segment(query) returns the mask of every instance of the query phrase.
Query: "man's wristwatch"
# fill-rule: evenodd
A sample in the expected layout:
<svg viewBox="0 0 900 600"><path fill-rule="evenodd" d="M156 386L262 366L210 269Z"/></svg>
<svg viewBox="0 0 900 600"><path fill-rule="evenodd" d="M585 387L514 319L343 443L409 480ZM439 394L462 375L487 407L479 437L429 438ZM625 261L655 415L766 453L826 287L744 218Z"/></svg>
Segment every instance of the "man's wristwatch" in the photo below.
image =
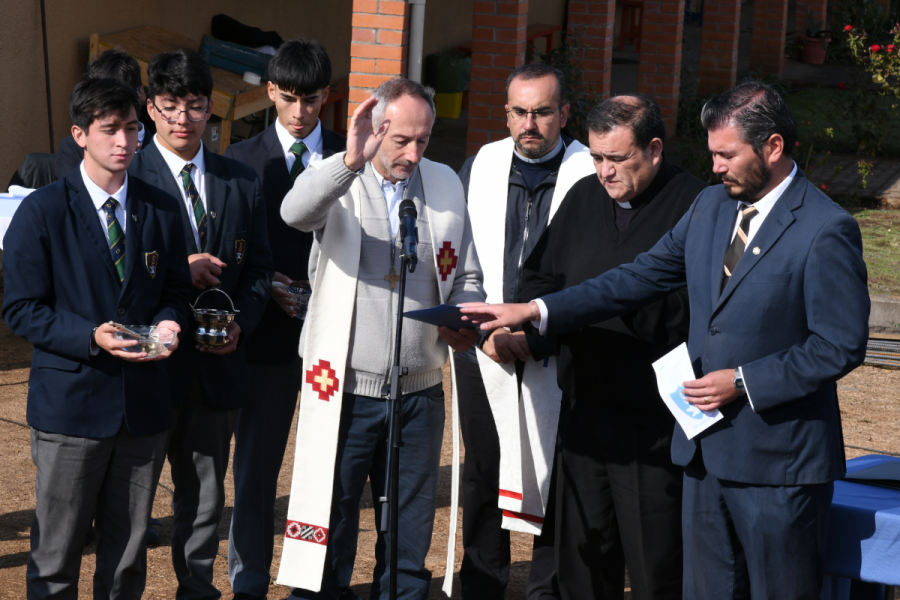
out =
<svg viewBox="0 0 900 600"><path fill-rule="evenodd" d="M734 373L734 386L739 395L746 395L746 390L744 382L740 368L735 368Z"/></svg>

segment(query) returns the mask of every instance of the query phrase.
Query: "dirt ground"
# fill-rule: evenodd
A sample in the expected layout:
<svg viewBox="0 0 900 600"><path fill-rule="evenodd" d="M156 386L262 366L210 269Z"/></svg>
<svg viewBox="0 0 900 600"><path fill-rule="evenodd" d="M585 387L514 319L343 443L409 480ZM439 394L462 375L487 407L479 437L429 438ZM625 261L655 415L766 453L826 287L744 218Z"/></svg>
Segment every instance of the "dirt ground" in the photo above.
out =
<svg viewBox="0 0 900 600"><path fill-rule="evenodd" d="M23 339L10 337L5 324L0 323L0 481L0 600L18 600L25 597L25 567L29 550L30 525L34 503L34 467L30 455L29 430L24 427L30 347ZM838 383L846 445L900 454L900 372L862 366ZM162 475L152 516L162 521L163 546L148 550L148 577L145 598L162 600L174 597L176 582L170 559L171 515L171 478L167 464ZM426 565L435 574L429 599L446 598L440 590L444 579L450 503L450 417L449 402L442 455L440 490L432 545ZM373 552L376 537L371 495L367 492L363 499L358 550L352 589L367 600L374 565ZM524 598L524 586L530 563L532 537L513 532L511 578L507 599L514 600ZM226 561L228 525L231 514L233 483L229 474L226 486L229 496L220 530L220 557L215 564L215 583L227 599L231 598ZM281 521L275 531L283 531L287 509L294 444L291 439L281 473L276 513ZM83 555L80 597L91 598L94 546L87 546ZM269 599L282 600L288 596L289 589L272 583L269 592ZM275 539L275 561L272 572L277 573L282 538L280 534ZM454 573L458 573L462 557L461 524L457 539L458 550ZM872 452L848 447L848 458ZM458 574L456 578L453 598L459 598ZM449 398L449 378L445 371L445 387Z"/></svg>

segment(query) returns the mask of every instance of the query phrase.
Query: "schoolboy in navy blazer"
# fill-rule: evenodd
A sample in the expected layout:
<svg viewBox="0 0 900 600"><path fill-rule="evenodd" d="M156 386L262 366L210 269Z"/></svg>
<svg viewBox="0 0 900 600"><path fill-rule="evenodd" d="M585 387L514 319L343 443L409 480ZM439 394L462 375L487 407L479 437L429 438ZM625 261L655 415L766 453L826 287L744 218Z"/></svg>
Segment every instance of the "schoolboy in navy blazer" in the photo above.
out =
<svg viewBox="0 0 900 600"><path fill-rule="evenodd" d="M217 291L199 295L214 286L228 294L239 312L227 330L229 342L220 348L199 348L194 341L196 322L186 329L186 346L171 365L177 419L167 448L174 486L173 565L178 582L177 599L216 598L221 594L213 584L213 567L219 543L218 528L225 502L224 484L238 409L248 401L250 384L245 342L259 323L269 299L273 269L266 224L266 209L259 179L248 165L207 151L200 140L212 110L212 75L206 62L195 51L181 50L156 56L148 66L148 111L158 133L143 146L129 173L176 196L183 218L182 234L189 249L189 261L194 289L191 300L205 308L232 308L227 299Z"/></svg>
<svg viewBox="0 0 900 600"><path fill-rule="evenodd" d="M818 598L822 580L824 544L834 480L844 475L836 381L863 363L868 335L869 298L860 231L854 218L828 198L799 171L789 156L796 140L796 124L782 99L771 88L755 82L739 86L706 104L703 115L716 170L726 184L705 189L673 230L633 263L525 306L469 309L504 316L482 327L492 328L530 319L532 310L539 312L542 330L553 336L628 312L687 285L691 316L688 349L698 380L685 382L686 399L703 410L720 409L725 418L690 441L677 425L672 445L673 462L685 467L683 529L686 598L732 598L750 591L751 598ZM741 234L749 237L735 264L725 260ZM747 231L738 207L751 208Z"/></svg>
<svg viewBox="0 0 900 600"><path fill-rule="evenodd" d="M137 598L144 589L146 566L145 537L158 479L164 462L166 433L174 422L167 365L176 346L152 360L143 352L130 353L123 349L138 342L116 341L110 321L131 325L159 325L175 331L185 328L191 283L180 213L175 199L125 173L136 148L138 94L119 80L87 80L76 86L71 103L74 141L86 148L84 163L63 179L28 196L17 211L4 238L5 286L3 316L12 331L34 344L27 409L36 468L36 503L27 573L28 598L76 598L82 549L93 520L98 534L94 598Z"/></svg>
<svg viewBox="0 0 900 600"><path fill-rule="evenodd" d="M229 542L229 576L234 593L240 597L263 598L268 592L274 547L275 507L278 479L303 377L302 361L298 354L302 325L289 294L274 287L263 317L254 333L247 341L251 388L249 402L241 409L236 428L233 464L235 494ZM330 90L331 64L325 49L317 42L290 40L281 45L269 65L268 94L275 104L277 120L256 137L226 148L225 155L251 166L262 182L267 214L268 231L275 269L274 280L283 283L309 280L308 263L314 234L289 227L281 217L281 203L301 171L312 161L328 158L346 147L345 137L323 128L319 115Z"/></svg>

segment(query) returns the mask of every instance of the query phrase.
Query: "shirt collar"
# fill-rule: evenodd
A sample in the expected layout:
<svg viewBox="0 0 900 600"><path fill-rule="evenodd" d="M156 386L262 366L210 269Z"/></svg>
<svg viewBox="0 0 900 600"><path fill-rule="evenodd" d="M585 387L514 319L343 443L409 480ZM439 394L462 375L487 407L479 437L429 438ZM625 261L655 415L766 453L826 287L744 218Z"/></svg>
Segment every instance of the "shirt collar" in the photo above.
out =
<svg viewBox="0 0 900 600"><path fill-rule="evenodd" d="M528 158L519 153L518 149L514 149L515 154L518 159L524 162L531 163L542 163L551 160L559 154L565 147L561 134L557 143L553 150L542 156L534 159Z"/></svg>
<svg viewBox="0 0 900 600"><path fill-rule="evenodd" d="M293 137L277 118L275 124L276 132L280 143L286 155L295 142L302 142L310 153L315 152L321 153L320 149L322 144L322 132L321 121L317 119L316 127L303 139Z"/></svg>
<svg viewBox="0 0 900 600"><path fill-rule="evenodd" d="M409 182L410 178L398 181L395 185L389 181L381 176L377 169L375 169L373 164L372 170L381 188L384 189L389 187L393 193L395 193L405 187Z"/></svg>
<svg viewBox="0 0 900 600"><path fill-rule="evenodd" d="M126 207L126 200L128 184L128 175L126 171L125 176L125 180L119 190L112 194L106 192L90 179L86 172L84 165L84 160L80 165L80 172L87 191L91 198L96 210L100 210L110 197L114 198L125 211Z"/></svg>
<svg viewBox="0 0 900 600"><path fill-rule="evenodd" d="M140 127L138 135L139 140L138 140L141 148L143 147L143 143L145 138L146 130L145 126L141 123L139 121L139 127Z"/></svg>
<svg viewBox="0 0 900 600"><path fill-rule="evenodd" d="M793 180L798 170L795 162L792 171L780 184L758 201L752 204L757 210L760 216L764 217L770 212L774 205L783 194L786 189ZM740 207L741 203L737 205Z"/></svg>
<svg viewBox="0 0 900 600"><path fill-rule="evenodd" d="M154 136L154 140L163 158L170 169L174 176L179 177L185 165L189 162L193 164L201 175L205 173L204 148L202 142L196 155L191 160L186 161L171 151L164 147L160 143L158 134Z"/></svg>

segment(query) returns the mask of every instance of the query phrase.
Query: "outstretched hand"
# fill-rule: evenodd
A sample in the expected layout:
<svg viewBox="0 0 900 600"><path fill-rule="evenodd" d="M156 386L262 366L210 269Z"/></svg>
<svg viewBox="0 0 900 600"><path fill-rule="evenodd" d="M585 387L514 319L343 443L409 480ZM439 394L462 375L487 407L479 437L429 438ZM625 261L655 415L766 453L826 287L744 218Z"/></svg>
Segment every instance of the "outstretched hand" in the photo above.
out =
<svg viewBox="0 0 900 600"><path fill-rule="evenodd" d="M374 98L369 98L357 107L350 121L347 134L344 163L353 172L359 171L364 165L375 157L378 151L390 125L390 120L384 120L376 132L373 119L373 110L378 101Z"/></svg>
<svg viewBox="0 0 900 600"><path fill-rule="evenodd" d="M490 331L504 327L516 327L532 319L532 307L528 304L499 304L465 303L461 305L462 320L479 324L482 331Z"/></svg>

